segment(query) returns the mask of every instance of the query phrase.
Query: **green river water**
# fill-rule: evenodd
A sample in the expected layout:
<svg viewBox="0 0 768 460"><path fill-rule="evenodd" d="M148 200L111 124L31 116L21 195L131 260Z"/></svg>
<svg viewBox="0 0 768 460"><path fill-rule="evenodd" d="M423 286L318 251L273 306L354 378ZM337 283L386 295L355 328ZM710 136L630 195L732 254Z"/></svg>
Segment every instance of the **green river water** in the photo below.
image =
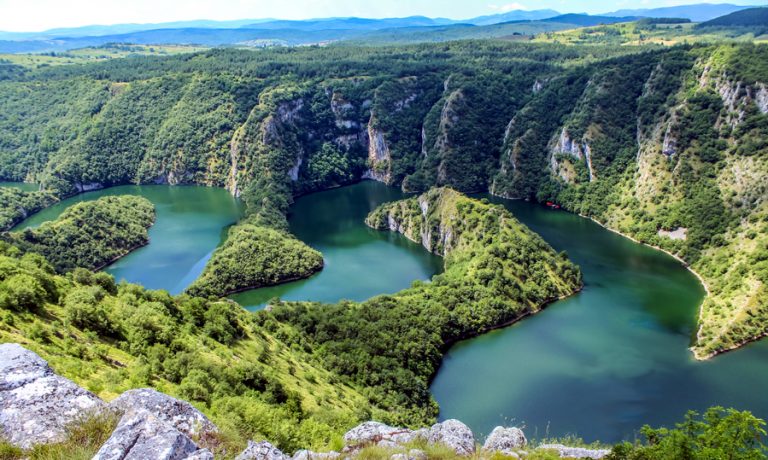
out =
<svg viewBox="0 0 768 460"><path fill-rule="evenodd" d="M55 219L64 209L78 202L98 199L103 196L129 194L143 196L155 205L156 221L149 231L150 243L113 263L105 270L121 280L138 283L152 289L165 289L174 294L181 292L199 276L213 251L222 241L226 234L227 227L235 223L241 217L241 205L226 190L194 186L175 187L150 185L146 186L120 186L81 194L64 200L32 216L17 226L15 230L38 226L43 222Z"/></svg>
<svg viewBox="0 0 768 460"><path fill-rule="evenodd" d="M768 415L768 341L759 342L706 362L696 362L687 348L694 332L697 310L705 293L695 276L666 254L635 243L579 216L524 202L487 197L511 210L516 217L547 240L557 250L565 250L584 273L584 291L547 307L544 311L515 325L457 344L449 351L430 389L441 407L441 418L458 418L483 435L499 424L524 424L529 437L577 435L588 441L600 440L610 442L633 438L642 424L669 425L680 420L688 409L701 411L715 404L749 410L765 419Z"/></svg>
<svg viewBox="0 0 768 460"><path fill-rule="evenodd" d="M477 435L487 434L496 424L524 424L529 437L577 435L588 441L631 439L642 424L670 424L680 419L687 409L701 410L715 404L753 410L759 417L768 418L768 340L706 362L695 362L687 349L694 329L696 312L705 292L696 278L671 257L633 242L578 216L528 203L489 198L508 207L524 223L543 236L556 250L566 250L584 273L585 287L581 293L548 306L544 311L517 324L453 346L430 387L441 408L440 418L458 418L471 426ZM399 235L371 230L362 223L366 214L381 203L405 197L399 190L372 182L364 183L301 197L291 208L289 221L293 234L324 253L325 269L309 279L238 294L232 297L250 309L258 309L271 298L333 302L341 299L362 300L377 294L397 292L417 279L427 279L442 269L442 260ZM26 220L19 228L34 226L56 217L66 206L78 201L125 193L143 195L156 205L158 219L150 231L151 243L107 268L117 278L179 293L195 279L231 224L241 216L240 204L224 190L199 187L125 186L84 194L65 201Z"/></svg>

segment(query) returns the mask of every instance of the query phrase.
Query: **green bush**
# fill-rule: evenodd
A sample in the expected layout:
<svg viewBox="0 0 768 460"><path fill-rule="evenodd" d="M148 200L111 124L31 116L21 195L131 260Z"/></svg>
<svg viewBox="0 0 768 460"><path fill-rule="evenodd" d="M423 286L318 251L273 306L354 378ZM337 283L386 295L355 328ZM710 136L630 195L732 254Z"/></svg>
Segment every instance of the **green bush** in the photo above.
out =
<svg viewBox="0 0 768 460"><path fill-rule="evenodd" d="M748 412L716 407L707 410L703 416L691 411L685 416L685 421L677 425L676 429L659 428L654 429L646 425L641 431L644 441L633 444L626 443L615 446L612 452L607 458L611 460L648 460L657 459L694 460L726 459L733 460L758 460L766 458L766 446L763 441L766 435L765 422Z"/></svg>

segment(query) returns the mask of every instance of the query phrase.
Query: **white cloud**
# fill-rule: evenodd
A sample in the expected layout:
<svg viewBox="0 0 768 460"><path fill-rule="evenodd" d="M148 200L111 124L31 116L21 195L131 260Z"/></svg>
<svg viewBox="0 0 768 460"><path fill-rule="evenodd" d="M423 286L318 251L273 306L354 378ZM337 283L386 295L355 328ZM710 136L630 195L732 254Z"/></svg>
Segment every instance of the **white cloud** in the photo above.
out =
<svg viewBox="0 0 768 460"><path fill-rule="evenodd" d="M502 5L498 5L494 4L488 5L491 9L502 12L507 12L515 10L527 10L528 8L524 5L520 3L515 2Z"/></svg>

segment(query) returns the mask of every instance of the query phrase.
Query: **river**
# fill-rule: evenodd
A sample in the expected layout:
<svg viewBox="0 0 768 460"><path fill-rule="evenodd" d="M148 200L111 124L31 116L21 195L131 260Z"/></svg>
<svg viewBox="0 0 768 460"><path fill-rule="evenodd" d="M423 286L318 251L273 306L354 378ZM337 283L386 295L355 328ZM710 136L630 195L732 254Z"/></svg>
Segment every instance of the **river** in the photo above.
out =
<svg viewBox="0 0 768 460"><path fill-rule="evenodd" d="M150 244L131 252L105 269L117 279L141 284L152 289L165 289L174 294L180 293L199 276L210 256L226 235L226 229L241 217L242 205L225 190L198 186L178 186L148 185L144 186L120 186L81 194L64 200L32 216L17 226L14 230L38 226L45 221L54 220L64 209L78 202L94 200L104 196L130 194L145 197L154 204L156 211L156 221L149 231Z"/></svg>
<svg viewBox="0 0 768 460"><path fill-rule="evenodd" d="M440 419L458 418L483 435L499 424L524 424L528 435L536 438L575 435L589 441L613 442L633 438L642 424L669 425L681 420L687 409L702 410L714 405L748 409L763 418L768 417L768 341L763 341L706 362L696 362L688 350L704 290L694 275L665 253L637 244L579 216L528 203L487 197L511 210L517 218L543 237L558 251L565 250L584 273L584 291L547 307L544 311L515 325L455 345L449 350L430 388L441 408Z"/></svg>
<svg viewBox="0 0 768 460"><path fill-rule="evenodd" d="M668 425L680 420L688 409L702 410L715 404L751 410L758 416L768 419L768 339L706 362L696 362L688 350L695 325L697 309L705 293L695 277L670 256L635 243L584 218L529 203L487 197L508 207L516 216L558 250L564 250L581 267L585 282L584 290L515 325L457 344L450 349L430 389L441 407L440 417L462 419L481 437L498 424L523 424L529 437L539 438L574 434L590 441L612 442L633 438L642 424ZM232 297L250 309L259 309L271 298L333 302L341 299L362 300L378 294L396 292L417 279L427 279L442 270L442 260L398 234L371 230L362 222L367 213L381 203L405 197L398 189L371 181L301 197L290 209L289 222L292 233L324 254L326 266L319 274L304 280L238 294ZM150 243L106 268L117 278L179 293L199 275L213 250L221 243L228 227L241 216L241 205L224 190L203 187L125 186L83 194L64 201L26 220L18 228L30 227L55 218L67 205L108 195L132 193L146 197L156 205L158 219L150 231Z"/></svg>
<svg viewBox="0 0 768 460"><path fill-rule="evenodd" d="M399 234L374 230L365 225L364 220L368 213L381 204L407 197L399 189L371 181L364 181L354 185L312 194L298 198L290 210L289 223L291 232L306 243L322 252L325 264L323 270L310 278L277 286L249 291L231 296L236 301L252 310L261 309L270 298L279 297L284 300L305 300L327 302L336 302L343 299L361 301L380 294L397 292L410 286L414 280L428 280L433 275L442 271L442 258L428 252L420 245L412 242Z"/></svg>

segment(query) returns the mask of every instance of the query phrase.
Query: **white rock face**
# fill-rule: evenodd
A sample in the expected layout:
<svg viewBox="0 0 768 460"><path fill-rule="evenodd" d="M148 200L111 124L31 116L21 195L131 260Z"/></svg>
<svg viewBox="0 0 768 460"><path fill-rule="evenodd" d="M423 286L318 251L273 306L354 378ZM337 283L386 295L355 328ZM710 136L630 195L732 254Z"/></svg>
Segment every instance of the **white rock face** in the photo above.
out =
<svg viewBox="0 0 768 460"><path fill-rule="evenodd" d="M214 460L214 455L207 449L202 449L197 451L191 455L185 458L184 460Z"/></svg>
<svg viewBox="0 0 768 460"><path fill-rule="evenodd" d="M768 114L768 87L764 84L760 84L759 88L756 92L755 97L755 101L761 113Z"/></svg>
<svg viewBox="0 0 768 460"><path fill-rule="evenodd" d="M486 440L483 446L483 451L494 452L499 452L506 455L511 455L515 449L519 449L525 447L527 441L523 431L515 427L506 428L498 425L491 433Z"/></svg>
<svg viewBox="0 0 768 460"><path fill-rule="evenodd" d="M537 447L537 449L544 449L557 451L558 455L562 458L593 459L600 459L606 456L610 453L610 450L604 449L597 449L597 450L581 448L569 447L559 444L544 444Z"/></svg>
<svg viewBox="0 0 768 460"><path fill-rule="evenodd" d="M201 436L218 432L217 428L206 416L187 402L179 400L149 388L126 391L108 405L121 413L145 410L164 422L168 423L182 433L188 436Z"/></svg>
<svg viewBox="0 0 768 460"><path fill-rule="evenodd" d="M99 398L67 379L54 374L47 362L34 353L15 343L0 344L0 435L16 446L26 449L38 444L64 441L67 426L94 412L105 408L105 404Z"/></svg>
<svg viewBox="0 0 768 460"><path fill-rule="evenodd" d="M268 442L264 441L256 443L252 441L249 441L248 446L241 454L237 456L235 460L290 460L290 457L287 456L281 451Z"/></svg>
<svg viewBox="0 0 768 460"><path fill-rule="evenodd" d="M161 460L184 460L190 458L202 459L213 458L207 450L200 451L197 446L189 437L177 430L170 424L160 419L147 411L140 410L130 412L123 416L114 432L93 458L93 460L142 460L146 459Z"/></svg>
<svg viewBox="0 0 768 460"><path fill-rule="evenodd" d="M670 231L661 229L657 232L659 236L669 238L673 240L687 240L687 234L688 228L679 227Z"/></svg>
<svg viewBox="0 0 768 460"><path fill-rule="evenodd" d="M430 428L427 438L428 442L432 444L443 444L455 451L457 455L464 456L469 456L475 454L475 439L473 433L466 425L459 421L454 419L450 419L441 423L437 423Z"/></svg>

